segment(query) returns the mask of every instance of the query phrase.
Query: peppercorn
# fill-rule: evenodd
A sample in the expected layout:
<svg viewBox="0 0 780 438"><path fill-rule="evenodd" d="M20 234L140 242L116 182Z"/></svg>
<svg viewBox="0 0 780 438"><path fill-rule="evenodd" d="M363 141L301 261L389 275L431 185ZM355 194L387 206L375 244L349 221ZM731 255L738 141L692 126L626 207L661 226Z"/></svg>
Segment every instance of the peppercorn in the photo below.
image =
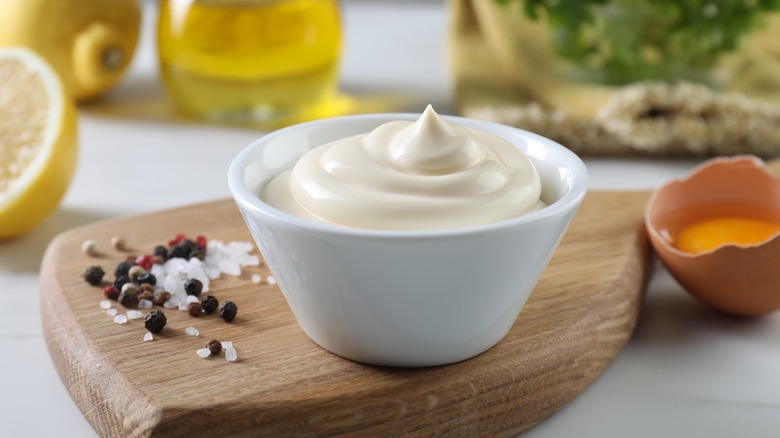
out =
<svg viewBox="0 0 780 438"><path fill-rule="evenodd" d="M97 265L93 265L88 267L83 274L85 281L92 285L98 285L101 283L105 273L101 266Z"/></svg>
<svg viewBox="0 0 780 438"><path fill-rule="evenodd" d="M199 280L194 278L186 281L184 285L184 288L187 295L199 296L202 292L203 286L202 282Z"/></svg>
<svg viewBox="0 0 780 438"><path fill-rule="evenodd" d="M207 241L206 237L202 235L198 235L196 238L196 242L197 246L205 250L207 246Z"/></svg>
<svg viewBox="0 0 780 438"><path fill-rule="evenodd" d="M83 252L87 255L92 257L96 256L100 254L97 241L93 239L89 239L84 241L81 248Z"/></svg>
<svg viewBox="0 0 780 438"><path fill-rule="evenodd" d="M118 301L126 308L134 307L138 304L137 289L132 283L126 283L122 288L118 297Z"/></svg>
<svg viewBox="0 0 780 438"><path fill-rule="evenodd" d="M186 258L189 253L189 252L185 247L178 245L176 245L172 247L171 248L168 255L169 260L170 259L175 258Z"/></svg>
<svg viewBox="0 0 780 438"><path fill-rule="evenodd" d="M160 290L160 291L155 292L152 300L155 305L162 305L167 301L169 300L171 296L170 292L164 290Z"/></svg>
<svg viewBox="0 0 780 438"><path fill-rule="evenodd" d="M144 324L146 329L150 332L156 334L160 333L163 329L167 323L167 319L165 315L162 311L156 310L151 310L144 319Z"/></svg>
<svg viewBox="0 0 780 438"><path fill-rule="evenodd" d="M127 248L127 243L125 239L123 237L119 236L116 236L112 237L111 242L113 248L118 251L125 251Z"/></svg>
<svg viewBox="0 0 780 438"><path fill-rule="evenodd" d="M201 302L192 302L187 305L187 310L190 315L190 316L197 317L201 315L202 311L202 307L200 303Z"/></svg>
<svg viewBox="0 0 780 438"><path fill-rule="evenodd" d="M121 289L125 284L130 283L130 279L126 276L117 276L114 281L113 285L118 289L121 290Z"/></svg>
<svg viewBox="0 0 780 438"><path fill-rule="evenodd" d="M138 276L136 281L140 284L148 284L152 286L155 286L157 280L155 275L148 272L143 272Z"/></svg>
<svg viewBox="0 0 780 438"><path fill-rule="evenodd" d="M137 297L139 301L144 299L152 301L154 295L152 290L151 287L147 288L144 288L144 286L150 286L147 284L142 284L138 291L138 293Z"/></svg>
<svg viewBox="0 0 780 438"><path fill-rule="evenodd" d="M211 355L218 355L222 350L222 346L221 342L215 339L212 339L205 344L205 348L209 349L211 353Z"/></svg>
<svg viewBox="0 0 780 438"><path fill-rule="evenodd" d="M194 247L190 252L187 258L189 259L196 258L202 261L204 261L206 256L206 254L205 250L199 247Z"/></svg>
<svg viewBox="0 0 780 438"><path fill-rule="evenodd" d="M164 260L168 258L168 251L166 247L162 245L158 245L154 247L153 251L153 255L156 256L162 257L163 261Z"/></svg>
<svg viewBox="0 0 780 438"><path fill-rule="evenodd" d="M209 295L201 299L201 305L205 313L210 314L214 313L218 309L219 305L218 300L213 296Z"/></svg>
<svg viewBox="0 0 780 438"><path fill-rule="evenodd" d="M235 303L231 301L224 301L219 308L219 313L223 320L227 322L231 322L236 317L237 313L237 307Z"/></svg>
<svg viewBox="0 0 780 438"><path fill-rule="evenodd" d="M131 267L128 272L128 276L131 281L134 282L138 281L138 278L141 274L146 272L143 267L136 265L132 267Z"/></svg>
<svg viewBox="0 0 780 438"><path fill-rule="evenodd" d="M120 293L119 289L112 285L105 285L103 291L104 289L104 295L107 299L116 300L118 299Z"/></svg>
<svg viewBox="0 0 780 438"><path fill-rule="evenodd" d="M129 275L129 270L133 265L134 267L134 263L131 262L126 260L127 261L120 262L115 268L114 273L115 277L128 277Z"/></svg>
<svg viewBox="0 0 780 438"><path fill-rule="evenodd" d="M152 255L145 255L141 257L141 258L137 260L137 264L143 268L144 270L149 271L153 265L154 263L154 259Z"/></svg>

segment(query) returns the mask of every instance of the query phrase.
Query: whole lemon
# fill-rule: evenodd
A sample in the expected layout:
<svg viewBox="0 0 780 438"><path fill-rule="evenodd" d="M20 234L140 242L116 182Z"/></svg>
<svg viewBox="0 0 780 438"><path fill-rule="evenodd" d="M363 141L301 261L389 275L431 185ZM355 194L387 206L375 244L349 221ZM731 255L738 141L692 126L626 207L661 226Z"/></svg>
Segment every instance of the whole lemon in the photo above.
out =
<svg viewBox="0 0 780 438"><path fill-rule="evenodd" d="M88 100L101 95L119 81L133 56L137 43L141 19L141 12L137 0L3 0L0 16L0 46L22 46L30 48L44 57L57 71L68 93L78 101Z"/></svg>

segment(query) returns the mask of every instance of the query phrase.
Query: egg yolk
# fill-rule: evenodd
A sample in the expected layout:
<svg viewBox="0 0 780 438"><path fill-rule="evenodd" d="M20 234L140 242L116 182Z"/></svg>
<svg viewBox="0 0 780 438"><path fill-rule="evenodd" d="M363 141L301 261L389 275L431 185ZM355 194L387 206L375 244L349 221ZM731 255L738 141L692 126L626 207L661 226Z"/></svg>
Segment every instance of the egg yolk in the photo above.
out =
<svg viewBox="0 0 780 438"><path fill-rule="evenodd" d="M774 235L780 231L780 224L761 220L737 217L724 217L704 220L693 223L682 229L678 236L677 247L682 251L693 254L707 252L724 245L731 244L742 246L754 245L768 240Z"/></svg>

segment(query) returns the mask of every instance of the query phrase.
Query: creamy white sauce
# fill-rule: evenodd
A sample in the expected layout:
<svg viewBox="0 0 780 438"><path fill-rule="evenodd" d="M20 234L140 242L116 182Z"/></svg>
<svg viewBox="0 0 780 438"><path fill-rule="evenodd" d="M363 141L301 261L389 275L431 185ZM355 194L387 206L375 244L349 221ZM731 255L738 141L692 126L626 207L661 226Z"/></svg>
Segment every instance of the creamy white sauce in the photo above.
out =
<svg viewBox="0 0 780 438"><path fill-rule="evenodd" d="M439 229L491 223L520 216L545 206L540 199L541 185L538 173L525 154L507 141L493 134L456 125L444 120L429 106L416 122L396 121L383 124L371 132L341 139L318 147L305 154L292 169L277 176L262 189L260 196L262 200L288 213L314 220L357 228L406 230Z"/></svg>

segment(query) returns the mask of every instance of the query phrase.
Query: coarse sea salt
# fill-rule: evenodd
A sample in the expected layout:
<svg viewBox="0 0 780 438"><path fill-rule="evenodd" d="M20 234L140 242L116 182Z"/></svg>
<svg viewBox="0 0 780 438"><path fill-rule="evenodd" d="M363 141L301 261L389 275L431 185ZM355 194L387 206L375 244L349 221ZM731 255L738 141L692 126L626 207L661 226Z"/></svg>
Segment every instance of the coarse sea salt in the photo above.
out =
<svg viewBox="0 0 780 438"><path fill-rule="evenodd" d="M147 299L140 299L138 303L138 308L141 309L149 309L153 307L153 302Z"/></svg>
<svg viewBox="0 0 780 438"><path fill-rule="evenodd" d="M171 293L171 297L164 305L165 309L178 307L185 311L188 297L184 289L184 283L190 279L199 279L203 285L202 292L208 292L210 280L219 278L223 274L238 276L241 272L242 267L260 265L259 256L250 254L255 249L252 242L231 242L227 244L217 240L209 240L207 244L207 254L203 261L197 258L187 260L180 258L170 258L163 264L152 265L151 272L157 278L158 286Z"/></svg>
<svg viewBox="0 0 780 438"><path fill-rule="evenodd" d="M127 313L127 318L128 320L132 320L139 319L143 317L143 313L141 311L135 310L128 310Z"/></svg>
<svg viewBox="0 0 780 438"><path fill-rule="evenodd" d="M186 299L186 302L187 304L196 302L200 302L200 301L199 297L192 295L188 295Z"/></svg>
<svg viewBox="0 0 780 438"><path fill-rule="evenodd" d="M234 347L229 347L224 350L225 352L225 359L230 362L233 362L237 360L238 356L237 351Z"/></svg>
<svg viewBox="0 0 780 438"><path fill-rule="evenodd" d="M118 314L114 316L113 321L117 324L123 324L127 323L128 319L125 315L119 314Z"/></svg>
<svg viewBox="0 0 780 438"><path fill-rule="evenodd" d="M196 353L199 357L204 358L206 358L210 356L211 355L211 351L207 348L202 348L198 350L197 349Z"/></svg>
<svg viewBox="0 0 780 438"><path fill-rule="evenodd" d="M277 282L274 276L270 275L269 275L266 280L269 285L273 285L277 284Z"/></svg>
<svg viewBox="0 0 780 438"><path fill-rule="evenodd" d="M148 341L152 341L154 338L152 333L150 332L148 332L144 335L143 339L145 342Z"/></svg>
<svg viewBox="0 0 780 438"><path fill-rule="evenodd" d="M232 341L225 341L220 343L223 349L232 348L233 346L233 345Z"/></svg>
<svg viewBox="0 0 780 438"><path fill-rule="evenodd" d="M100 307L105 310L110 309L112 306L112 304L110 300L101 300L100 303Z"/></svg>
<svg viewBox="0 0 780 438"><path fill-rule="evenodd" d="M186 328L185 329L185 333L190 336L199 336L199 330L191 326L190 326Z"/></svg>
<svg viewBox="0 0 780 438"><path fill-rule="evenodd" d="M256 284L260 283L262 279L261 275L257 274L255 274L251 276L251 281Z"/></svg>

